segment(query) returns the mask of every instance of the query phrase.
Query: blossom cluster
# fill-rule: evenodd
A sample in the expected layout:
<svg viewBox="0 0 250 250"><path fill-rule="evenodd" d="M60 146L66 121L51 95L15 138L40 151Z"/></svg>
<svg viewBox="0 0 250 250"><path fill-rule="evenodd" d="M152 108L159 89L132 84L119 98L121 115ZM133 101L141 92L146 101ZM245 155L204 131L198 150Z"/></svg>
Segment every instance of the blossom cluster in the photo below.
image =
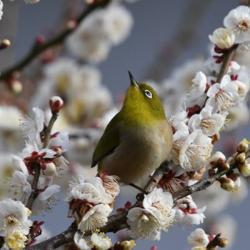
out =
<svg viewBox="0 0 250 250"><path fill-rule="evenodd" d="M83 22L80 25L74 33L69 37L67 42L67 46L70 52L75 56L79 58L90 62L97 63L102 61L106 59L110 50L113 45L117 45L124 41L129 34L133 24L133 19L130 13L127 9L117 2L114 2L105 9L97 10Z"/></svg>
<svg viewBox="0 0 250 250"><path fill-rule="evenodd" d="M120 189L117 180L114 176L102 175L99 177L92 177L86 178L81 175L74 179L70 185L67 197L66 199L69 203L69 207L71 216L75 219L79 232L76 233L74 239L76 245L82 250L86 250L91 249L94 247L98 248L98 244L105 245L100 249L109 249L112 245L110 239L103 234L98 234L94 232L98 229L106 225L109 216L112 211L112 209L115 199L119 193ZM90 232L94 233L90 236L84 234L89 233Z"/></svg>
<svg viewBox="0 0 250 250"><path fill-rule="evenodd" d="M174 131L173 161L180 166L186 171L195 171L200 169L205 166L207 161L212 154L213 144L218 140L220 131L226 126L228 120L230 120L230 109L240 106L246 97L249 89L249 73L243 65L239 65L235 60L231 59L228 63L228 68L224 69L223 63L227 54L238 46L245 46L245 43L249 41L248 35L250 31L248 25L249 11L249 7L241 6L231 11L225 18L224 21L225 28L219 28L209 38L213 42L212 55L205 64L202 70L197 73L193 79L191 89L184 102L179 108L179 111L170 118ZM245 22L246 26L242 27L241 24Z"/></svg>
<svg viewBox="0 0 250 250"><path fill-rule="evenodd" d="M51 113L47 118L43 110L37 108L33 108L33 118L27 117L22 123L23 134L25 138L25 146L21 154L8 157L6 162L5 167L1 167L1 198L0 202L1 212L0 211L1 235L5 241L5 247L15 250L23 249L25 245L33 243L41 233L40 227L42 223L30 220L31 212L34 216L43 213L54 206L56 202L56 196L60 190L60 186L56 183L58 178L67 168L67 162L62 154L67 150L68 140L67 134L58 132L51 132L52 120L55 119L63 105L62 99L56 96L51 98L50 103Z"/></svg>

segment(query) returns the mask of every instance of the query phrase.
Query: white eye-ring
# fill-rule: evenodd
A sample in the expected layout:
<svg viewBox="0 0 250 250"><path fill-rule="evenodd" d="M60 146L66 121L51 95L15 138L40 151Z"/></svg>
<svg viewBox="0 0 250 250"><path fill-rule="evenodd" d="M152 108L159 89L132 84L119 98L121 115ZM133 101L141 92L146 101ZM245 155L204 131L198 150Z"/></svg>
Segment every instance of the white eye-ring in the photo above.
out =
<svg viewBox="0 0 250 250"><path fill-rule="evenodd" d="M149 90L145 89L147 90L144 90L145 95L149 98L152 99L152 94Z"/></svg>

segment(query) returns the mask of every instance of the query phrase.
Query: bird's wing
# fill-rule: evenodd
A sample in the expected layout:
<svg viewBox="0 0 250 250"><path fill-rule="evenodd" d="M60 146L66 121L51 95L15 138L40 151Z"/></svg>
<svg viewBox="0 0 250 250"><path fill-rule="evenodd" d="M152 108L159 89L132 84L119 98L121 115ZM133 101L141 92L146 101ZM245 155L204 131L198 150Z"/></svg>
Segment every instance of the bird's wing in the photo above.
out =
<svg viewBox="0 0 250 250"><path fill-rule="evenodd" d="M116 147L118 146L120 141L119 136L119 124L118 113L110 122L106 128L104 132L97 145L93 155L92 160L91 167L93 167L106 156L113 152Z"/></svg>

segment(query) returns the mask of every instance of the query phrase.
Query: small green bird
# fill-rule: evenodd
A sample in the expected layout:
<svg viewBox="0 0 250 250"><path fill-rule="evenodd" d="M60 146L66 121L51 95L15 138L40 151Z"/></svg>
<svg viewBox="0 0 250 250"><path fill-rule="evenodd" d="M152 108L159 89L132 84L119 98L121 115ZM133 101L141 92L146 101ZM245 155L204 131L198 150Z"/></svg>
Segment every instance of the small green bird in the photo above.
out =
<svg viewBox="0 0 250 250"><path fill-rule="evenodd" d="M162 103L156 92L152 87L145 83L139 83L135 81L131 73L129 73L131 83L127 91L123 106L119 112L112 119L107 126L95 149L92 160L92 168L98 163L98 171L106 173L110 175L115 175L119 177L120 182L127 184L132 184L141 186L145 184L151 173L159 167L161 163L167 159L170 153L172 146L172 129L166 117Z"/></svg>

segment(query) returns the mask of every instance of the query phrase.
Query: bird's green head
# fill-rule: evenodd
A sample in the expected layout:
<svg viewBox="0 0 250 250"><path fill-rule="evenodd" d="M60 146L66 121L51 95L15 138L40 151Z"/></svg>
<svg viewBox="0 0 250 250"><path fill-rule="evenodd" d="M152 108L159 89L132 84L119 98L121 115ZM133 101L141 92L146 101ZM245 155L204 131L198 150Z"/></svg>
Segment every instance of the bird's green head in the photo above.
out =
<svg viewBox="0 0 250 250"><path fill-rule="evenodd" d="M140 83L135 80L129 71L130 81L130 85L127 91L125 99L123 106L122 111L128 118L139 121L143 122L152 123L156 121L166 119L164 109L160 98L154 89L149 85L145 83Z"/></svg>

